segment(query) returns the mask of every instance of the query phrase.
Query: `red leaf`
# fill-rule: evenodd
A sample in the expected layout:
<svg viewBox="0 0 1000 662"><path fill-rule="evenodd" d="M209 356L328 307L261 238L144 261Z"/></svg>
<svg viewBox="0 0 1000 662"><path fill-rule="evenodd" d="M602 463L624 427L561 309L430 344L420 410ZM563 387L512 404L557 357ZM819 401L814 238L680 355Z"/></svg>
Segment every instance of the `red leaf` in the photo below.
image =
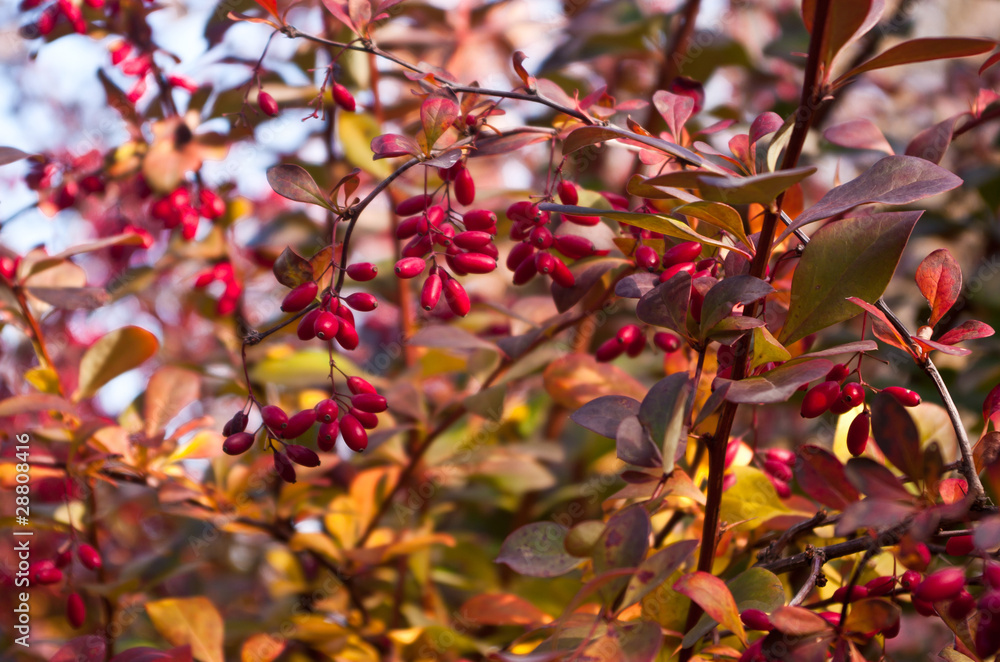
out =
<svg viewBox="0 0 1000 662"><path fill-rule="evenodd" d="M834 60L843 48L862 36L876 25L884 11L884 0L874 0L860 1L856 0L852 2L838 2L830 3L828 23L826 33L824 60L828 64ZM802 7L803 21L811 33L813 28L816 0L804 0Z"/></svg>
<svg viewBox="0 0 1000 662"><path fill-rule="evenodd" d="M1000 52L996 52L987 59L980 68L978 72L980 76L988 69L993 66L998 62L1000 62Z"/></svg>
<svg viewBox="0 0 1000 662"><path fill-rule="evenodd" d="M859 498L858 492L848 480L843 466L837 457L824 448L809 444L799 447L794 470L796 481L805 493L820 503L836 510L841 510Z"/></svg>
<svg viewBox="0 0 1000 662"><path fill-rule="evenodd" d="M954 37L943 37L941 38L921 38L903 42L840 76L834 83L835 88L852 77L870 71L905 64L978 55L996 48L996 41L987 39Z"/></svg>
<svg viewBox="0 0 1000 662"><path fill-rule="evenodd" d="M74 638L63 646L50 658L50 662L104 662L107 658L105 641L102 637L84 635Z"/></svg>
<svg viewBox="0 0 1000 662"><path fill-rule="evenodd" d="M883 312L873 305L866 302L856 297L849 297L848 300L862 308L869 313L873 331L880 340L905 351L910 352L909 348L903 339L886 317Z"/></svg>
<svg viewBox="0 0 1000 662"><path fill-rule="evenodd" d="M277 4L277 0L255 0L260 6L266 10L276 18L280 18L278 13Z"/></svg>
<svg viewBox="0 0 1000 662"><path fill-rule="evenodd" d="M830 629L830 624L816 613L801 607L787 606L781 606L770 614L770 619L775 628L780 632L788 635L799 636L821 632Z"/></svg>
<svg viewBox="0 0 1000 662"><path fill-rule="evenodd" d="M866 119L855 119L832 126L823 132L824 138L830 142L839 146L857 149L868 149L881 151L889 155L894 153L892 148L888 141L875 124Z"/></svg>
<svg viewBox="0 0 1000 662"><path fill-rule="evenodd" d="M921 292L928 301L931 307L931 314L928 324L933 327L953 305L960 295L962 286L962 273L960 267L948 249L943 248L934 251L924 259L918 267L916 273L916 282Z"/></svg>
<svg viewBox="0 0 1000 662"><path fill-rule="evenodd" d="M397 134L385 134L372 139L371 148L374 154L373 160L403 156L416 156L420 154L420 150L416 142L410 137Z"/></svg>
<svg viewBox="0 0 1000 662"><path fill-rule="evenodd" d="M689 598L696 603L713 619L737 635L742 642L746 645L746 635L735 600L728 587L723 580L707 572L698 571L683 576L674 584L673 589Z"/></svg>
<svg viewBox="0 0 1000 662"><path fill-rule="evenodd" d="M506 593L498 594L481 594L471 598L463 604L459 611L459 615L465 620L481 625L504 626L508 625L521 626L531 626L545 624L552 621L551 617L526 600L515 595Z"/></svg>
<svg viewBox="0 0 1000 662"><path fill-rule="evenodd" d="M359 32L357 28L350 17L349 3L336 0L322 0L323 4L331 14L354 32L357 33Z"/></svg>
<svg viewBox="0 0 1000 662"><path fill-rule="evenodd" d="M449 98L438 96L431 96L422 103L420 111L421 121L426 139L427 148L432 148L437 141L452 125L458 117L460 110L458 103Z"/></svg>
<svg viewBox="0 0 1000 662"><path fill-rule="evenodd" d="M659 90L653 94L653 105L666 122L668 129L675 140L679 140L685 124L694 112L694 100L690 97L671 93L663 90Z"/></svg>
<svg viewBox="0 0 1000 662"><path fill-rule="evenodd" d="M941 351L946 354L957 356L966 356L972 353L969 349L957 347L928 339L924 339L917 336L910 335L910 338L927 353L934 351Z"/></svg>
<svg viewBox="0 0 1000 662"><path fill-rule="evenodd" d="M989 392L989 393L983 404L983 410L982 408L984 423L991 420L996 427L999 423L994 418L1000 411L1000 383Z"/></svg>
<svg viewBox="0 0 1000 662"><path fill-rule="evenodd" d="M955 125L960 118L964 117L969 113L960 113L927 128L920 132L911 140L906 149L905 155L919 157L936 164L940 163L952 140Z"/></svg>
<svg viewBox="0 0 1000 662"><path fill-rule="evenodd" d="M750 146L757 143L760 139L769 134L777 131L784 123L780 115L769 111L760 115L753 120L748 133L748 138ZM706 132L703 129L702 133Z"/></svg>
<svg viewBox="0 0 1000 662"><path fill-rule="evenodd" d="M534 90L536 87L536 81L534 77L529 74L522 64L527 57L522 51L515 51L512 57L514 69L528 90Z"/></svg>
<svg viewBox="0 0 1000 662"><path fill-rule="evenodd" d="M923 455L921 451L919 434L913 419L905 407L897 402L893 396L884 392L876 395L871 402L872 422L872 435L887 459L911 478L918 480L923 478Z"/></svg>
<svg viewBox="0 0 1000 662"><path fill-rule="evenodd" d="M990 326L982 322L975 320L970 320L955 328L948 331L939 338L938 342L945 345L951 345L962 341L988 337L994 335L994 329Z"/></svg>

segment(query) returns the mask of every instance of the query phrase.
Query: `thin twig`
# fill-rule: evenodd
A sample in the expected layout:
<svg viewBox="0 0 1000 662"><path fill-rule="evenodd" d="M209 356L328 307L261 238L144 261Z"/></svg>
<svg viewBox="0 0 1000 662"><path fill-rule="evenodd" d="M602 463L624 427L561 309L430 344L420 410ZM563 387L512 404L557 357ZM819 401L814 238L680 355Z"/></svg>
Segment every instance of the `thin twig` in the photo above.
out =
<svg viewBox="0 0 1000 662"><path fill-rule="evenodd" d="M822 573L822 567L826 561L826 555L822 549L813 548L804 553L811 556L812 567L807 580L789 603L789 606L799 606L811 592L816 585L818 579Z"/></svg>

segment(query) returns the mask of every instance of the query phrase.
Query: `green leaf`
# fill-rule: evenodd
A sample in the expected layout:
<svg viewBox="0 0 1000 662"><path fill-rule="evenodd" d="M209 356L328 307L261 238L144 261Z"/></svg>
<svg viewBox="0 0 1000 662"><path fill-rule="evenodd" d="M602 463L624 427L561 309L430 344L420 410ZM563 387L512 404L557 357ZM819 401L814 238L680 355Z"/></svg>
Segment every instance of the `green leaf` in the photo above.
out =
<svg viewBox="0 0 1000 662"><path fill-rule="evenodd" d="M782 582L774 573L762 568L752 567L727 582L727 586L735 601L739 613L749 609L755 609L768 613L783 605L786 597ZM691 647L719 623L705 612L693 628L685 634L682 646Z"/></svg>
<svg viewBox="0 0 1000 662"><path fill-rule="evenodd" d="M895 205L907 204L954 189L962 184L961 178L934 164L916 157L906 156L889 156L882 159L855 179L830 190L814 205L802 213L782 232L776 243L781 241L802 226L838 215L856 206L872 203Z"/></svg>
<svg viewBox="0 0 1000 662"><path fill-rule="evenodd" d="M81 361L78 388L71 398L75 402L91 397L107 382L127 371L137 367L153 356L159 348L159 343L155 336L147 330L134 326L127 326L113 331L102 337L87 349Z"/></svg>
<svg viewBox="0 0 1000 662"><path fill-rule="evenodd" d="M536 522L518 528L505 539L496 562L505 564L520 574L536 577L554 577L564 574L580 564L581 560L566 553L565 548L566 528L554 522Z"/></svg>
<svg viewBox="0 0 1000 662"><path fill-rule="evenodd" d="M728 232L747 247L752 249L752 245L746 234L741 217L737 211L728 205L719 202L701 201L686 204L676 207L672 213L688 216L708 223Z"/></svg>
<svg viewBox="0 0 1000 662"><path fill-rule="evenodd" d="M640 564L635 574L630 580L619 609L622 610L637 603L650 593L655 590L685 563L699 543L695 540L682 540L668 546L652 555Z"/></svg>
<svg viewBox="0 0 1000 662"><path fill-rule="evenodd" d="M740 618L735 599L723 580L707 572L698 571L682 576L674 586L674 590L689 598L700 606L708 616L734 633L745 646L747 643L745 630ZM684 642L686 646L692 645L685 638Z"/></svg>
<svg viewBox="0 0 1000 662"><path fill-rule="evenodd" d="M692 391L692 381L686 372L677 372L662 379L650 389L640 406L638 419L649 432L653 444L661 447L662 451L663 472L668 475L673 469L678 446L684 432L687 404Z"/></svg>
<svg viewBox="0 0 1000 662"><path fill-rule="evenodd" d="M743 177L689 170L673 172L648 179L644 183L648 185L690 189L696 189L704 200L735 205L757 203L765 206L771 203L783 192L816 172L816 167L809 166Z"/></svg>
<svg viewBox="0 0 1000 662"><path fill-rule="evenodd" d="M854 317L861 311L846 298L856 297L870 303L876 301L883 293L893 274L911 233L922 211L890 212L836 221L825 226L816 232L805 249L793 277L790 308L784 325L778 337L781 342L788 344L834 324Z"/></svg>
<svg viewBox="0 0 1000 662"><path fill-rule="evenodd" d="M295 201L318 205L327 209L332 209L331 205L310 174L303 167L293 164L281 164L268 169L266 174L268 182L274 191L284 197Z"/></svg>
<svg viewBox="0 0 1000 662"><path fill-rule="evenodd" d="M170 598L146 604L146 610L155 628L169 643L175 646L190 645L193 657L202 662L224 662L223 642L224 628L224 621L213 603L206 597L199 596L188 598Z"/></svg>
<svg viewBox="0 0 1000 662"><path fill-rule="evenodd" d="M833 84L836 88L852 77L870 71L905 64L944 59L967 57L982 54L993 50L997 44L995 40L975 38L955 37L942 37L938 38L919 38L904 42L895 46L841 75Z"/></svg>

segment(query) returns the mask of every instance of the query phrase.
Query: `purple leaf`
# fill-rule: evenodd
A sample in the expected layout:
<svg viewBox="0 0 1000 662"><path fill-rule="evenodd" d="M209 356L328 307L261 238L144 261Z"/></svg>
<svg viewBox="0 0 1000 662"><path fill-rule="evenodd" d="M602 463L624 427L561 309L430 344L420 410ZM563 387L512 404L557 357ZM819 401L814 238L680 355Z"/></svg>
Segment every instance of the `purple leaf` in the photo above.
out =
<svg viewBox="0 0 1000 662"><path fill-rule="evenodd" d="M898 403L894 397L886 393L878 393L871 402L871 433L886 458L913 480L920 480L923 476L923 455L921 451L918 430L912 418L904 406Z"/></svg>
<svg viewBox="0 0 1000 662"><path fill-rule="evenodd" d="M899 524L914 511L914 506L898 502L870 498L849 505L841 514L840 520L836 524L835 533L838 537L842 537L861 529L873 528L880 529L891 527Z"/></svg>
<svg viewBox="0 0 1000 662"><path fill-rule="evenodd" d="M877 203L892 205L907 204L954 189L962 184L961 178L930 162L911 156L889 156L882 159L854 180L830 190L817 203L797 217L786 229L779 238L779 242L804 225L837 215L862 204Z"/></svg>
<svg viewBox="0 0 1000 662"><path fill-rule="evenodd" d="M677 372L662 379L651 388L641 403L638 415L638 419L649 433L654 446L662 447L663 464L664 474L672 471L677 448L682 436L685 420L686 406L692 390L692 383L687 372Z"/></svg>
<svg viewBox="0 0 1000 662"><path fill-rule="evenodd" d="M661 89L653 94L653 105L664 119L671 134L675 139L679 139L686 121L692 116L694 108L694 101L691 97L674 94Z"/></svg>
<svg viewBox="0 0 1000 662"><path fill-rule="evenodd" d="M579 408L570 415L570 419L579 425L606 438L614 439L620 424L627 417L637 415L640 404L637 400L626 396L616 395L606 395L595 399Z"/></svg>
<svg viewBox="0 0 1000 662"><path fill-rule="evenodd" d="M921 158L936 164L940 162L950 145L956 123L969 113L960 113L919 132L910 142L907 146L904 154Z"/></svg>
<svg viewBox="0 0 1000 662"><path fill-rule="evenodd" d="M768 111L760 115L753 120L748 133L749 144L752 145L756 143L765 136L776 131L783 125L784 121L778 114Z"/></svg>
<svg viewBox="0 0 1000 662"><path fill-rule="evenodd" d="M824 138L835 145L856 149L869 149L883 152L889 155L894 153L892 148L888 141L876 125L869 120L861 118L841 123L826 129L823 133Z"/></svg>
<svg viewBox="0 0 1000 662"><path fill-rule="evenodd" d="M749 304L761 299L774 292L774 288L764 281L751 276L735 276L721 280L715 284L705 297L702 305L701 322L701 333L703 337L718 323L731 315L735 306Z"/></svg>
<svg viewBox="0 0 1000 662"><path fill-rule="evenodd" d="M942 37L938 38L918 38L898 44L881 54L841 75L834 83L835 88L852 77L870 71L905 64L978 55L993 50L996 46L996 41L988 39L956 37Z"/></svg>
<svg viewBox="0 0 1000 662"><path fill-rule="evenodd" d="M898 477L882 464L868 457L857 457L849 460L844 469L846 477L857 490L866 495L877 499L910 501L915 497L907 491Z"/></svg>
<svg viewBox="0 0 1000 662"><path fill-rule="evenodd" d="M321 206L327 209L331 209L331 205L310 174L300 166L292 164L283 164L269 168L266 174L268 182L274 191L284 197L292 200Z"/></svg>
<svg viewBox="0 0 1000 662"><path fill-rule="evenodd" d="M652 325L668 328L685 337L687 336L687 313L691 290L691 275L684 272L680 272L672 277L666 282L659 285L642 296L639 301L636 308L636 315L642 321Z"/></svg>
<svg viewBox="0 0 1000 662"><path fill-rule="evenodd" d="M637 134L614 126L585 126L572 131L565 139L563 143L563 155L568 154L590 145L616 139L630 140L653 148L670 155L687 164L704 167L705 163L701 157L687 149L661 139Z"/></svg>
<svg viewBox="0 0 1000 662"><path fill-rule="evenodd" d="M806 361L784 364L759 376L736 381L730 380L717 380L721 383L730 383L726 401L744 404L769 404L787 401L800 386L825 376L834 365L831 361L824 359L814 359Z"/></svg>
<svg viewBox="0 0 1000 662"><path fill-rule="evenodd" d="M798 448L794 472L796 482L806 494L821 504L835 510L842 510L849 504L858 500L859 494L846 476L844 467L837 457L827 450L818 446L806 444Z"/></svg>
<svg viewBox="0 0 1000 662"><path fill-rule="evenodd" d="M421 154L421 151L415 140L407 136L396 134L386 134L375 137L370 145L374 155L372 160L404 156L417 156Z"/></svg>
<svg viewBox="0 0 1000 662"><path fill-rule="evenodd" d="M623 461L632 465L648 468L658 468L662 466L663 462L660 450L653 443L648 430L642 423L637 416L628 416L621 421L616 434L616 456Z"/></svg>

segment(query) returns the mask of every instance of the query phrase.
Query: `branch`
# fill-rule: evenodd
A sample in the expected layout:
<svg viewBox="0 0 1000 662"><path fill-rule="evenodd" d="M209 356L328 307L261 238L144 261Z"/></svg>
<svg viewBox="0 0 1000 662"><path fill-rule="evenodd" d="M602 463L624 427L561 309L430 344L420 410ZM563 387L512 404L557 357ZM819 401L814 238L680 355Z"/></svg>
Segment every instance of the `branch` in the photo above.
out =
<svg viewBox="0 0 1000 662"><path fill-rule="evenodd" d="M804 554L812 557L812 567L809 576L806 581L789 603L789 606L795 606L800 605L811 592L816 585L818 580L822 573L822 567L827 559L822 549L810 548Z"/></svg>

